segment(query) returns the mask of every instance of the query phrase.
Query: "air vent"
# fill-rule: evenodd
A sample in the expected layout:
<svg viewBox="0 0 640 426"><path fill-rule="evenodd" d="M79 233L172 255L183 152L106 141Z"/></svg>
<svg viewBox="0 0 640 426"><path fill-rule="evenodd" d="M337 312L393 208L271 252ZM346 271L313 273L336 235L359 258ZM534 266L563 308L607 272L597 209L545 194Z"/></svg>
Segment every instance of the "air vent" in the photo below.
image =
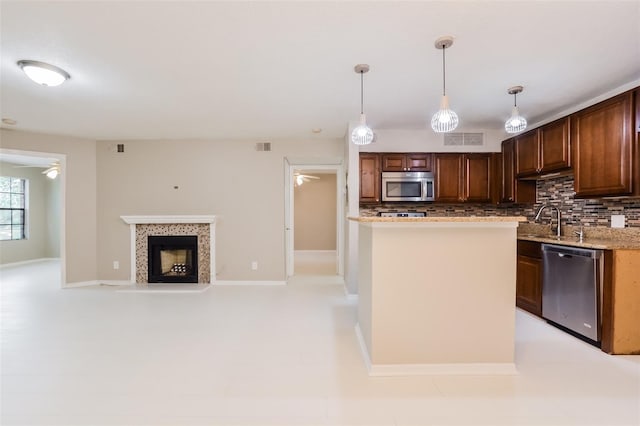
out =
<svg viewBox="0 0 640 426"><path fill-rule="evenodd" d="M444 145L447 146L483 146L483 133L467 133L453 132L451 133L444 133Z"/></svg>
<svg viewBox="0 0 640 426"><path fill-rule="evenodd" d="M260 142L256 143L256 151L271 151L271 143L269 142Z"/></svg>

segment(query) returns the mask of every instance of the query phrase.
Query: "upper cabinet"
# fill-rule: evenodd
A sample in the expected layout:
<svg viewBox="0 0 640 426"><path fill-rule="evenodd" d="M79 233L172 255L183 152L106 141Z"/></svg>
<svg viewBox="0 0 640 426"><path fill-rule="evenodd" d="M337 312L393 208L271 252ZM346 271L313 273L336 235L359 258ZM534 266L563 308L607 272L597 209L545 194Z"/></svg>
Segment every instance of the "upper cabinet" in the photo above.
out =
<svg viewBox="0 0 640 426"><path fill-rule="evenodd" d="M387 172L399 172L406 171L425 172L432 171L432 155L427 153L386 153L381 155L382 165L382 171Z"/></svg>
<svg viewBox="0 0 640 426"><path fill-rule="evenodd" d="M481 153L455 154L448 153L444 154L434 154L435 160L435 202L470 202L487 203L492 201L492 194L491 190L493 154L489 153Z"/></svg>
<svg viewBox="0 0 640 426"><path fill-rule="evenodd" d="M545 173L570 168L571 166L571 154L569 132L570 117L566 117L545 125L538 129L539 134L540 158L539 165L541 173Z"/></svg>
<svg viewBox="0 0 640 426"><path fill-rule="evenodd" d="M514 138L515 146L515 163L516 175L520 177L538 174L539 168L539 141L537 128Z"/></svg>
<svg viewBox="0 0 640 426"><path fill-rule="evenodd" d="M502 142L501 171L499 178L495 180L501 183L500 188L500 203L535 203L536 193L536 185L535 181L527 180L517 180L515 172L515 137Z"/></svg>
<svg viewBox="0 0 640 426"><path fill-rule="evenodd" d="M634 92L627 92L571 115L571 138L573 146L573 153L576 197L628 195L634 193L634 160L633 155L638 150L633 148L637 142L637 136L634 131ZM640 166L637 159L635 167Z"/></svg>
<svg viewBox="0 0 640 426"><path fill-rule="evenodd" d="M515 168L517 177L529 177L542 173L546 173L570 168L571 164L569 130L569 118L566 117L525 133L514 138L515 148Z"/></svg>
<svg viewBox="0 0 640 426"><path fill-rule="evenodd" d="M360 203L380 203L381 191L380 158L379 154L373 153L360 153L359 157L360 175Z"/></svg>

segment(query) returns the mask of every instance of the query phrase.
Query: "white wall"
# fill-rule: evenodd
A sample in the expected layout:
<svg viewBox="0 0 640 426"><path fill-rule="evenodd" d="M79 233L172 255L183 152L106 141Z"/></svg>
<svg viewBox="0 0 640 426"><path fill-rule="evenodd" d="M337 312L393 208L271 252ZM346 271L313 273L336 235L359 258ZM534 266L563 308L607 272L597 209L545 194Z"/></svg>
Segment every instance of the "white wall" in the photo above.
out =
<svg viewBox="0 0 640 426"><path fill-rule="evenodd" d="M62 188L61 179L56 178L52 180L47 178L46 183L47 188L46 195L47 225L46 223L47 234L47 257L57 258L60 257L60 248L62 201Z"/></svg>
<svg viewBox="0 0 640 426"><path fill-rule="evenodd" d="M97 142L98 234L98 275L100 279L129 280L130 239L129 226L120 220L121 215L186 214L212 214L217 216L216 233L216 258L217 280L285 280L284 244L284 158L342 158L342 144L340 140L320 140L308 141L272 140L272 152L257 152L254 141L156 140L138 140L134 141L101 141ZM125 153L116 153L116 146L119 142L125 145ZM115 260L120 261L120 270L114 270L111 263ZM251 261L258 261L258 271L251 270Z"/></svg>
<svg viewBox="0 0 640 426"><path fill-rule="evenodd" d="M67 136L59 136L13 130L0 129L0 138L3 150L17 150L35 152L59 154L66 157L63 166L61 181L63 188L65 203L64 209L65 213L64 221L65 225L64 243L66 248L66 283L91 281L96 279L96 235L97 231L96 220L96 149L95 141Z"/></svg>
<svg viewBox="0 0 640 426"><path fill-rule="evenodd" d="M318 177L294 188L294 250L336 250L336 174L301 173Z"/></svg>
<svg viewBox="0 0 640 426"><path fill-rule="evenodd" d="M506 139L504 131L486 130L468 130L465 132L484 133L484 144L481 146L471 146L467 145L453 146L444 146L444 134L437 134L430 128L422 129L375 129L375 141L371 144L360 147L359 152L501 152L501 141ZM456 132L464 132L456 128Z"/></svg>

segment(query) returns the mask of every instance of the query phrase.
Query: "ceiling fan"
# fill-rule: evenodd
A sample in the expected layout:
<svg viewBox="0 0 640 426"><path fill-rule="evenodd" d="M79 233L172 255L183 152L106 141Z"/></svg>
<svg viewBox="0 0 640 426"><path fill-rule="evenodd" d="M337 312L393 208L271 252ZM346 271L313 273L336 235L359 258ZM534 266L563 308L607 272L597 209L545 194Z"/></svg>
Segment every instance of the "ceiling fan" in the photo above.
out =
<svg viewBox="0 0 640 426"><path fill-rule="evenodd" d="M311 180L317 179L315 180L320 179L320 177L311 175L302 174L298 172L294 172L294 184L295 186L299 186L306 182L313 181Z"/></svg>
<svg viewBox="0 0 640 426"><path fill-rule="evenodd" d="M13 167L18 168L46 168L41 173L51 179L55 179L59 175L61 171L60 165L58 162L54 162L47 165L17 165Z"/></svg>

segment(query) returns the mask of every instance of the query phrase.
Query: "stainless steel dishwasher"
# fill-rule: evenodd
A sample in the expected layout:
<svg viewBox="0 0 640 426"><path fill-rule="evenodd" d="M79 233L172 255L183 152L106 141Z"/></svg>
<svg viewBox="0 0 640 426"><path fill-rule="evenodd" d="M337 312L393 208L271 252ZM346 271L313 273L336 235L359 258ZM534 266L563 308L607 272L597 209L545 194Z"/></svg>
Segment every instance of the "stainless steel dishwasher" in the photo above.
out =
<svg viewBox="0 0 640 426"><path fill-rule="evenodd" d="M542 244L543 262L542 316L546 319L596 342L600 342L600 321L603 268L604 257L601 250L587 249L547 244Z"/></svg>

